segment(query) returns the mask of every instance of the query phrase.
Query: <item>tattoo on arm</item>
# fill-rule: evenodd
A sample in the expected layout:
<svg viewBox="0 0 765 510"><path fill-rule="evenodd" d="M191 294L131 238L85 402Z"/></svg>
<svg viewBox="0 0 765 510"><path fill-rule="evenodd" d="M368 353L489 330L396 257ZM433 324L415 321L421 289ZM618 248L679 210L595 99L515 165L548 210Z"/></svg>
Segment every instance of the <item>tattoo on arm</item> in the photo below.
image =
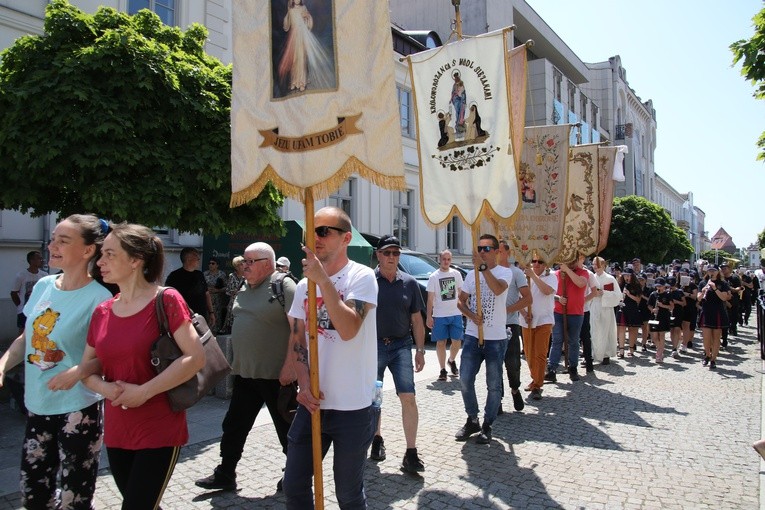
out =
<svg viewBox="0 0 765 510"><path fill-rule="evenodd" d="M352 300L353 302L353 306L356 312L360 317L363 321L367 314L366 303L362 301L358 300Z"/></svg>
<svg viewBox="0 0 765 510"><path fill-rule="evenodd" d="M308 366L308 352L305 346L299 344L295 344L294 349L296 353L296 361L305 365Z"/></svg>

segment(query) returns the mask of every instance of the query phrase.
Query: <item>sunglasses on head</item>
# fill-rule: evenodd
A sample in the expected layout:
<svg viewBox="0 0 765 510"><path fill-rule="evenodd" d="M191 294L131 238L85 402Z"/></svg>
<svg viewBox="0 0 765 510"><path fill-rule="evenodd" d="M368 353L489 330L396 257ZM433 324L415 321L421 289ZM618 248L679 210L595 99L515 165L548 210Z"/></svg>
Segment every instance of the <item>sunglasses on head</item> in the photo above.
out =
<svg viewBox="0 0 765 510"><path fill-rule="evenodd" d="M495 248L492 246L477 246L477 251L480 252L478 253L483 252L487 253L493 250Z"/></svg>
<svg viewBox="0 0 765 510"><path fill-rule="evenodd" d="M328 236L330 230L334 230L338 232L343 233L347 232L347 231L337 227L331 226L321 226L314 229L316 235L323 238Z"/></svg>

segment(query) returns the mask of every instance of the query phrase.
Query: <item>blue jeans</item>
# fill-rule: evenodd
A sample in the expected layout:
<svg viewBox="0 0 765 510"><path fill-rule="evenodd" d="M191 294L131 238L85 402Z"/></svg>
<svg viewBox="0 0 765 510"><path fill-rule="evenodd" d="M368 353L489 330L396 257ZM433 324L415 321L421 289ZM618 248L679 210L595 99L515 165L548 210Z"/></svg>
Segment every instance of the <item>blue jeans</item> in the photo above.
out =
<svg viewBox="0 0 765 510"><path fill-rule="evenodd" d="M371 407L350 411L326 410L321 411L322 459L332 444L334 449L333 469L337 499L340 509L366 509L366 498L363 484L367 452L372 440L380 412ZM283 483L287 509L301 510L314 509L312 484L313 476L311 424L311 415L304 407L299 406L288 435L287 460Z"/></svg>
<svg viewBox="0 0 765 510"><path fill-rule="evenodd" d="M383 381L386 366L390 371L393 377L397 395L403 393L415 393L414 372L412 354L412 342L411 335L403 338L396 340L387 345L378 340L377 359L378 372L377 373L377 380Z"/></svg>
<svg viewBox="0 0 765 510"><path fill-rule="evenodd" d="M499 340L484 340L484 344L481 348L476 337L465 334L463 342L460 371L461 392L466 413L471 418L477 418L479 410L475 389L475 379L483 361L486 360L486 380L488 392L484 412L484 423L491 425L496 418L502 396L503 384L503 364L507 343L507 338Z"/></svg>
<svg viewBox="0 0 765 510"><path fill-rule="evenodd" d="M579 346L580 334L583 321L583 315L565 315L568 334L568 353L569 369L577 370L579 356ZM564 338L564 314L554 313L555 322L553 328L553 338L547 367L548 371L555 371L559 365L562 353L562 349Z"/></svg>

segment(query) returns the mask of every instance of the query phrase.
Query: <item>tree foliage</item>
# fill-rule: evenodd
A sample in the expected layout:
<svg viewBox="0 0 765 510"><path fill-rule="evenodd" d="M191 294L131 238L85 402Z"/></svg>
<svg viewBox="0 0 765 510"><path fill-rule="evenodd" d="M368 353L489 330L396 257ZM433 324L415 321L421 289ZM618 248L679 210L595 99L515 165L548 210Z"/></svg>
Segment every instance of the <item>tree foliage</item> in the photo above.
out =
<svg viewBox="0 0 765 510"><path fill-rule="evenodd" d="M757 239L758 243L758 247L761 249L765 248L765 229L763 229L763 231L758 234Z"/></svg>
<svg viewBox="0 0 765 510"><path fill-rule="evenodd" d="M676 259L687 259L693 253L693 249L684 231L675 224L664 209L642 197L632 195L626 197L616 198L614 201L611 226L607 248L603 251L602 257L615 262L630 260L638 256L642 261L664 264Z"/></svg>
<svg viewBox="0 0 765 510"><path fill-rule="evenodd" d="M734 55L733 64L742 63L741 73L755 88L754 97L758 99L765 99L765 7L752 18L754 29L754 33L750 39L742 39L731 44L730 48ZM757 146L761 149L757 159L765 161L765 131L758 140Z"/></svg>
<svg viewBox="0 0 765 510"><path fill-rule="evenodd" d="M284 198L270 184L257 199L244 206L230 210L230 116L232 69L204 52L207 29L195 23L185 31L163 25L158 16L145 9L133 16L103 6L91 16L62 0L53 0L46 8L45 35L22 37L0 55L0 172L4 176L0 192L0 208L16 209L36 215L57 212L64 216L76 212L94 212L116 221L122 220L195 232L200 229L212 234L230 231L282 233L283 226L276 212Z"/></svg>

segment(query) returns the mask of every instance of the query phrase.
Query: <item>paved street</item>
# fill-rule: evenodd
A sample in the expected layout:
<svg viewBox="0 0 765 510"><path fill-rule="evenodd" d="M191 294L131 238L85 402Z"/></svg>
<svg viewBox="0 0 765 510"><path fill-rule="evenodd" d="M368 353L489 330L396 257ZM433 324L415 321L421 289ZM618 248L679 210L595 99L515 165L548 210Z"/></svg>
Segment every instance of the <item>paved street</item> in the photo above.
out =
<svg viewBox="0 0 765 510"><path fill-rule="evenodd" d="M523 509L674 509L760 509L760 458L749 445L761 435L762 374L754 328L740 328L741 333L719 359L716 373L701 367L699 349L677 360L667 357L664 366L657 366L647 354L638 353L634 359L617 360L573 384L561 373L556 384L546 385L542 401L528 401L522 413L508 412L496 421L491 445L454 442L453 435L465 420L458 379L438 383L435 351L429 348L426 368L416 381L420 415L419 450L427 469L420 480L400 473L399 466L405 447L400 421L400 407L387 379L383 411L383 429L389 458L380 464L369 461L365 479L370 509L518 508ZM189 414L193 441L184 450L162 504L164 510L202 508L284 508L284 497L274 491L284 462L274 430L264 415L252 433L238 470L239 493L206 492L194 486L194 479L210 474L217 463L219 427L228 402L209 396ZM18 453L24 419L4 408L0 415L0 509L20 507L18 494L7 479L13 469L18 477ZM100 475L96 501L99 509L120 508L120 499L107 468ZM334 499L330 452L324 464L326 508L338 508ZM522 371L523 387L530 381L525 362ZM504 401L505 411L513 410L509 392ZM485 385L479 384L479 401L485 398Z"/></svg>

